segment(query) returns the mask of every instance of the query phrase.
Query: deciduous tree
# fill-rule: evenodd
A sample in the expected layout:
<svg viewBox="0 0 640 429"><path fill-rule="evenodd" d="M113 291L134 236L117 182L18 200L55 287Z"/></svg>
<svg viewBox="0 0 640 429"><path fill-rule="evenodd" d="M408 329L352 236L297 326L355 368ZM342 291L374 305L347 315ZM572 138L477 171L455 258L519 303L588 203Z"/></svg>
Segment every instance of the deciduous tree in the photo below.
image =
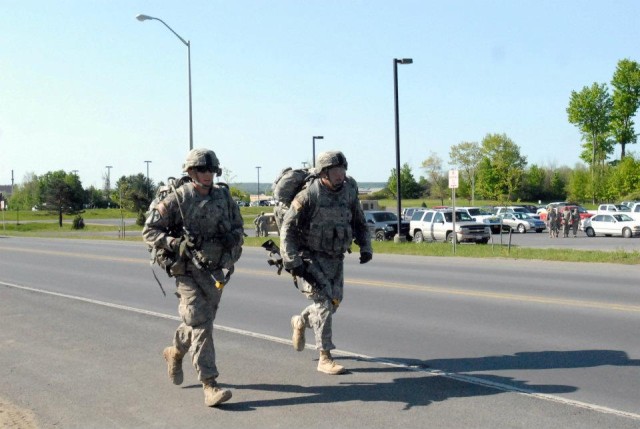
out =
<svg viewBox="0 0 640 429"><path fill-rule="evenodd" d="M611 128L613 136L618 144L621 146L621 160L625 157L626 151L626 145L636 143L637 139L634 128L634 123L633 119L638 109L640 102L640 68L637 62L628 59L624 59L619 61L611 83L614 89L612 99L613 103L612 112Z"/></svg>

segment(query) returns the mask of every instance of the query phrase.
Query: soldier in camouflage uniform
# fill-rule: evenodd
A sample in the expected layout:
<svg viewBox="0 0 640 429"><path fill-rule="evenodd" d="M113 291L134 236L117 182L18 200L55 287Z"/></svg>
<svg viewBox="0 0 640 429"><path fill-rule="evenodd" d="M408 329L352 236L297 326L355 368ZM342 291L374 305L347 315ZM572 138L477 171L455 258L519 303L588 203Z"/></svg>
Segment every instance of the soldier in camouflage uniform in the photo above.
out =
<svg viewBox="0 0 640 429"><path fill-rule="evenodd" d="M263 227L264 221L263 223L264 216L264 212L262 212L254 219L254 223L256 232L256 237L263 236L262 230L263 232Z"/></svg>
<svg viewBox="0 0 640 429"><path fill-rule="evenodd" d="M313 303L291 319L293 347L299 352L305 348L305 329L310 328L314 330L316 347L320 353L317 371L329 374L342 374L346 369L334 361L330 352L335 346L332 341L332 316L343 299L343 267L344 253L348 251L354 238L360 249L360 263L366 263L372 259L371 241L359 200L356 180L346 176L347 162L342 152L331 151L319 154L316 169L318 178L310 182L296 195L284 217L281 233L282 239L282 255L285 267L297 280L298 287Z"/></svg>
<svg viewBox="0 0 640 429"><path fill-rule="evenodd" d="M231 391L219 387L215 381L218 376L213 338L213 325L225 281L233 270L233 265L241 256L244 232L243 223L238 206L231 197L228 187L222 184L213 184L214 175L220 175L219 162L214 152L206 149L194 149L188 153L183 168L191 180L169 193L157 206L151 209L142 232L144 241L171 262L165 264L170 275L175 276L179 301L178 309L182 322L175 332L172 346L164 349L163 356L167 362L170 381L177 385L183 382L182 358L189 350L199 379L203 386L206 406L215 406L230 399ZM222 269L228 270L226 279Z"/></svg>
<svg viewBox="0 0 640 429"><path fill-rule="evenodd" d="M573 236L575 239L577 237L577 233L580 221L580 215L577 208L573 208L571 213L571 217L572 225L571 223L572 228Z"/></svg>

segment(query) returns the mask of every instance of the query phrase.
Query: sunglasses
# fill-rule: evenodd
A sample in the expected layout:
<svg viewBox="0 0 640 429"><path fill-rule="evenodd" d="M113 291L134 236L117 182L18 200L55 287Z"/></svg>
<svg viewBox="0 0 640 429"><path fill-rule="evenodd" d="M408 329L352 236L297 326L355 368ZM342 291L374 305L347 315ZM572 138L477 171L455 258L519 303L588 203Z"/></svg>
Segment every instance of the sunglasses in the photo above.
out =
<svg viewBox="0 0 640 429"><path fill-rule="evenodd" d="M199 166L194 169L199 173L212 173L214 172L214 168L211 166Z"/></svg>

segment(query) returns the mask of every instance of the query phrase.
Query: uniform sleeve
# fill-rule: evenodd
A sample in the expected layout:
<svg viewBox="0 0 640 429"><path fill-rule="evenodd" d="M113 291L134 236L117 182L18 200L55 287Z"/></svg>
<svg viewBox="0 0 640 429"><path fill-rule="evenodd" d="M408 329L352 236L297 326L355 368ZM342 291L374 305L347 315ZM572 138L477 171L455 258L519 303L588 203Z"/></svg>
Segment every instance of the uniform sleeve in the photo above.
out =
<svg viewBox="0 0 640 429"><path fill-rule="evenodd" d="M293 268L302 264L302 260L299 255L302 242L302 236L301 229L305 223L306 215L308 211L309 203L309 196L307 188L297 194L289 208L285 213L281 229L281 233L282 255L285 268Z"/></svg>
<svg viewBox="0 0 640 429"><path fill-rule="evenodd" d="M355 243L360 247L360 252L368 252L373 254L371 243L371 239L368 227L366 223L364 215L358 196L358 187L357 182L353 179L351 179L355 194L352 214L353 218L353 226Z"/></svg>
<svg viewBox="0 0 640 429"><path fill-rule="evenodd" d="M229 192L231 225L231 230L238 242L242 243L244 238L244 222L238 204L231 197Z"/></svg>
<svg viewBox="0 0 640 429"><path fill-rule="evenodd" d="M175 194L172 194L159 203L156 208L152 209L145 222L142 232L143 239L145 243L154 248L171 250L171 245L177 235L175 232L179 229L181 224L175 217L177 204L175 201Z"/></svg>

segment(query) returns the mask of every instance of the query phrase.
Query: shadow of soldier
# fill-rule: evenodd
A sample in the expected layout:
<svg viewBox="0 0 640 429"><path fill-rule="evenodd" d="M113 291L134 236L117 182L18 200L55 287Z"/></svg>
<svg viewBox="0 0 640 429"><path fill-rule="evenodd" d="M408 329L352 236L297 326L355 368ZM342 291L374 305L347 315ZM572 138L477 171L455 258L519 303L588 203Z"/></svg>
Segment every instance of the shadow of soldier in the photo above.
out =
<svg viewBox="0 0 640 429"><path fill-rule="evenodd" d="M526 370L534 370L580 368L587 368L601 366L640 366L640 360L629 358L627 352L616 350L575 350L573 351L554 351L520 352L510 355L503 355L469 358L435 359L425 360L387 358L379 358L380 361L400 364L420 368L427 368L436 369L448 372L461 373L479 372L497 370L511 370L515 369Z"/></svg>
<svg viewBox="0 0 640 429"><path fill-rule="evenodd" d="M350 373L363 373L370 372L407 374L407 377L398 377L390 381L354 382L339 381L337 385L307 386L292 384L256 384L240 385L224 384L228 388L240 390L252 390L278 393L276 398L225 404L224 408L231 411L250 411L265 407L287 407L295 405L325 404L350 401L394 403L402 404L402 410L408 410L453 398L476 397L503 394L503 390L442 376L400 367L383 367L371 368L367 361L367 367L350 369ZM518 380L508 377L500 377L493 382L521 386L523 389L548 393L565 393L577 391L577 387L562 385L528 385L526 381ZM344 360L352 360L352 358L340 358Z"/></svg>

